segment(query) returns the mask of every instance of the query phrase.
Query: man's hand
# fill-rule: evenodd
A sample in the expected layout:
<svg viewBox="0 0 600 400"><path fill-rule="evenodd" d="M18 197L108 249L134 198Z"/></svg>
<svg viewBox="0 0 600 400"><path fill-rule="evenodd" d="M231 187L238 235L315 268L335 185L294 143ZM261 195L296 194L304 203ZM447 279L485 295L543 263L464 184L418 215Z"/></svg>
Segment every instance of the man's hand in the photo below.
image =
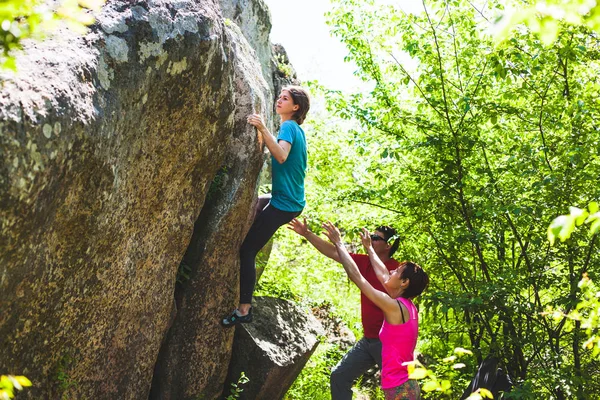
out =
<svg viewBox="0 0 600 400"><path fill-rule="evenodd" d="M339 229L334 225L330 222L327 222L322 225L325 230L325 234L334 245L339 246L343 246L343 243L341 239L341 235Z"/></svg>
<svg viewBox="0 0 600 400"><path fill-rule="evenodd" d="M307 222L306 218L303 219L305 223L303 223L296 218L294 218L290 223L289 221L287 228L291 230L304 237L305 237L311 232L308 228Z"/></svg>
<svg viewBox="0 0 600 400"><path fill-rule="evenodd" d="M365 250L366 251L368 252L369 248L373 247L372 246L372 242L369 231L365 228L364 227L360 233L361 240Z"/></svg>
<svg viewBox="0 0 600 400"><path fill-rule="evenodd" d="M264 123L263 118L260 114L252 114L247 117L247 122L252 125L255 126L260 133L267 131L266 127Z"/></svg>
<svg viewBox="0 0 600 400"><path fill-rule="evenodd" d="M288 224L287 228L292 230L306 239L314 248L327 257L339 262L341 261L335 245L333 245L328 241L319 235L314 234L309 228L305 217L302 223L299 219L295 218Z"/></svg>

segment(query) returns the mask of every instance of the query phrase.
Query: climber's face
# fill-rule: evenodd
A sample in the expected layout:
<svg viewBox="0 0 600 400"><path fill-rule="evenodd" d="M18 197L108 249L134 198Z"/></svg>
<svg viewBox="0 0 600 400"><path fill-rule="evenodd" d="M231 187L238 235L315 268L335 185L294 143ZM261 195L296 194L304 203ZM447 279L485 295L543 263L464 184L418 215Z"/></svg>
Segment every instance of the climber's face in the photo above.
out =
<svg viewBox="0 0 600 400"><path fill-rule="evenodd" d="M282 90L277 100L276 105L276 113L281 116L287 116L291 118L294 114L299 108L299 105L294 104L293 98L290 93L286 90Z"/></svg>

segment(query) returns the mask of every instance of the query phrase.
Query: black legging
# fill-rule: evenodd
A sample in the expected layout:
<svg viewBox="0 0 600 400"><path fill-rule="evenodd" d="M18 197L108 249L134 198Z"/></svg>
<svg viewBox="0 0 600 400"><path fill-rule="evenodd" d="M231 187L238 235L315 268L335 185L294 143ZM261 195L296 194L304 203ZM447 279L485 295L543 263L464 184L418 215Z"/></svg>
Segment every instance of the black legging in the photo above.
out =
<svg viewBox="0 0 600 400"><path fill-rule="evenodd" d="M250 304L256 283L256 278L255 259L257 254L275 233L279 227L289 222L294 218L300 215L301 211L295 212L290 212L279 210L272 206L269 202L265 208L261 211L259 210L257 215L240 248L240 304ZM267 199L263 197L259 201Z"/></svg>

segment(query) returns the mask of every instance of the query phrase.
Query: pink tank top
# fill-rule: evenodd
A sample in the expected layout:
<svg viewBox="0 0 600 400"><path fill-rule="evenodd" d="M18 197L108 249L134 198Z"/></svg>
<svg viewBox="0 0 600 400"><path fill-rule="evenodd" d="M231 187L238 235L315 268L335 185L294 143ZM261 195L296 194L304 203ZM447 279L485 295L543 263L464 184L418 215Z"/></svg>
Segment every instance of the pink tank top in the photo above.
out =
<svg viewBox="0 0 600 400"><path fill-rule="evenodd" d="M379 335L382 345L382 389L388 389L393 388L401 385L408 381L408 372L407 367L402 365L404 362L413 361L418 334L418 313L416 307L410 299L401 298L397 298L408 310L410 316L408 321L402 324L397 325L389 324L384 319Z"/></svg>

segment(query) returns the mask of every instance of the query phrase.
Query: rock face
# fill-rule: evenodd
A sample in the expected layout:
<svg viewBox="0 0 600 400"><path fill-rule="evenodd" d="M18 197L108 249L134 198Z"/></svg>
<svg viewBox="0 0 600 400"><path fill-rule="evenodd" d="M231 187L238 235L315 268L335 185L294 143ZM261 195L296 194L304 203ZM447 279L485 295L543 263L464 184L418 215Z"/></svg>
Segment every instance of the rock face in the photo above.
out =
<svg viewBox="0 0 600 400"><path fill-rule="evenodd" d="M223 17L220 4L213 0L115 0L107 2L91 31L82 38L66 31L42 43L30 43L17 61L18 75L5 77L0 94L0 341L0 372L27 375L35 385L19 396L25 398L93 398L146 399L151 391L155 399L213 399L221 393L229 362L233 333L218 326L219 316L230 311L238 296L238 248L248 228L258 175L265 158L254 129L245 124L247 113L263 112L272 120L273 82L269 52L254 51L237 24ZM268 19L253 21L259 31L268 32Z"/></svg>
<svg viewBox="0 0 600 400"><path fill-rule="evenodd" d="M228 20L236 24L255 52L258 59L268 61L261 63L262 72L266 76L272 76L273 72L272 49L269 37L271 29L270 15L267 7L263 0L220 0L220 4L223 16ZM273 82L271 78L268 82L270 88L273 89Z"/></svg>
<svg viewBox="0 0 600 400"><path fill-rule="evenodd" d="M223 398L228 395L232 383L237 383L242 371L249 380L244 386L239 399L273 400L282 399L318 345L318 336L324 333L320 324L312 314L304 311L289 301L267 297L254 297L254 321L249 324L242 324L236 328L235 338L231 362Z"/></svg>

